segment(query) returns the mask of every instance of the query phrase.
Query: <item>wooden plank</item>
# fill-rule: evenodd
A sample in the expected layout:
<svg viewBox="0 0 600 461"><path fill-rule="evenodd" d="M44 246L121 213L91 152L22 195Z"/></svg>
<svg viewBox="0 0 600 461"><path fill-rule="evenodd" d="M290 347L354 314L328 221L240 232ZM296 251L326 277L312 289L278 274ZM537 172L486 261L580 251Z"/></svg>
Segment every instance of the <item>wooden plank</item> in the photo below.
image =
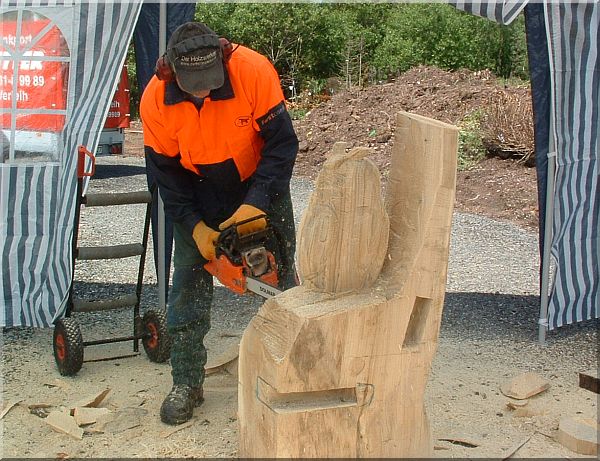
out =
<svg viewBox="0 0 600 461"><path fill-rule="evenodd" d="M191 420L185 423L165 430L160 433L161 438L167 438L171 436L173 434L187 428L191 426L196 422L196 418L192 418Z"/></svg>
<svg viewBox="0 0 600 461"><path fill-rule="evenodd" d="M106 408L80 407L76 407L74 410L73 416L78 426L89 425L97 422L99 418L112 412Z"/></svg>
<svg viewBox="0 0 600 461"><path fill-rule="evenodd" d="M501 391L505 396L520 400L523 400L545 391L550 387L550 383L538 374L533 372L527 372L519 375L502 384L500 388Z"/></svg>
<svg viewBox="0 0 600 461"><path fill-rule="evenodd" d="M600 380L598 377L598 370L591 370L589 371L579 373L579 387L589 390L597 394L600 394Z"/></svg>
<svg viewBox="0 0 600 461"><path fill-rule="evenodd" d="M146 409L137 407L126 407L110 416L115 418L114 419L105 421L101 428L105 433L114 434L118 434L142 425L145 418L148 412Z"/></svg>
<svg viewBox="0 0 600 461"><path fill-rule="evenodd" d="M0 420L4 418L13 407L20 403L23 399L14 399L8 402L7 402L3 409L0 413Z"/></svg>
<svg viewBox="0 0 600 461"><path fill-rule="evenodd" d="M470 448L475 448L481 446L482 443L478 441L472 439L459 436L451 437L438 438L439 441L446 441L456 445L458 445Z"/></svg>
<svg viewBox="0 0 600 461"><path fill-rule="evenodd" d="M83 438L84 431L77 424L74 418L67 414L60 411L53 411L43 420L55 430L59 432L63 433L80 440Z"/></svg>
<svg viewBox="0 0 600 461"><path fill-rule="evenodd" d="M239 342L235 342L220 355L216 359L212 360L209 359L205 367L205 371L206 375L210 375L227 369L233 362L237 361L239 354Z"/></svg>
<svg viewBox="0 0 600 461"><path fill-rule="evenodd" d="M526 438L523 441L519 442L512 447L508 448L502 458L502 461L509 459L519 451L523 446L529 442L533 435L531 435Z"/></svg>
<svg viewBox="0 0 600 461"><path fill-rule="evenodd" d="M70 407L71 410L73 410L77 407L98 407L102 402L111 390L112 389L108 388L100 392L87 397L81 400Z"/></svg>
<svg viewBox="0 0 600 461"><path fill-rule="evenodd" d="M529 402L528 400L514 400L506 403L506 406L511 410L515 410L523 408L527 406Z"/></svg>
<svg viewBox="0 0 600 461"><path fill-rule="evenodd" d="M55 381L43 383L45 386L50 387L52 388L57 387L65 391L66 392L70 392L71 389L71 385L60 379L57 378L53 380Z"/></svg>

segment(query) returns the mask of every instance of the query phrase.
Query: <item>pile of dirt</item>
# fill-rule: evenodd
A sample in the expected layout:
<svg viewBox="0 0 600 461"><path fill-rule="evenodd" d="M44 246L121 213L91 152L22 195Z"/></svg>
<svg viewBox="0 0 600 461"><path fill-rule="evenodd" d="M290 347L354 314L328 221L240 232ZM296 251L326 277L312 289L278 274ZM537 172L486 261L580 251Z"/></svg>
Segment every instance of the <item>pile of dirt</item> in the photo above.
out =
<svg viewBox="0 0 600 461"><path fill-rule="evenodd" d="M535 168L529 168L514 160L503 160L494 157L486 159L468 171L458 172L456 190L455 208L459 211L482 215L495 219L511 222L536 233L539 226L537 181Z"/></svg>
<svg viewBox="0 0 600 461"><path fill-rule="evenodd" d="M373 148L374 152L370 158L376 163L385 178L389 165L395 125L395 114L400 111L407 111L459 126L465 117L494 103L494 98L506 97L507 92L514 99L524 101L523 106L530 105L530 90L524 87L507 87L488 71L474 71L464 70L449 72L434 67L418 66L401 75L393 82L335 94L325 103L313 109L301 120L295 123L300 142L300 149L295 173L314 178L333 144L338 141L349 142L351 147L359 145Z"/></svg>
<svg viewBox="0 0 600 461"><path fill-rule="evenodd" d="M488 109L495 104L502 104L509 111L506 101L511 101L511 108L522 108L521 123L515 126L515 135L521 139L533 137L530 87L506 86L488 71L463 70L451 72L432 67L420 66L407 71L392 83L371 86L360 90L339 92L307 113L304 118L294 123L300 144L295 170L296 175L315 178L334 143L340 141L349 143L350 147L365 146L373 148L373 154L368 157L379 167L384 182L388 173L394 139L395 115L400 111L407 111L459 126L466 117L479 111ZM508 221L533 230L538 227L538 202L535 170L523 165L519 156L503 153L501 147L512 150L507 138L505 147L499 140L494 153L500 157L488 157L467 171L459 171L457 179L456 209ZM534 140L529 139L522 155L530 155L529 149ZM498 120L498 130L506 130L501 120ZM495 141L489 138L485 144L489 147ZM511 120L515 121L515 114L511 112ZM503 112L495 110L489 112L498 114Z"/></svg>

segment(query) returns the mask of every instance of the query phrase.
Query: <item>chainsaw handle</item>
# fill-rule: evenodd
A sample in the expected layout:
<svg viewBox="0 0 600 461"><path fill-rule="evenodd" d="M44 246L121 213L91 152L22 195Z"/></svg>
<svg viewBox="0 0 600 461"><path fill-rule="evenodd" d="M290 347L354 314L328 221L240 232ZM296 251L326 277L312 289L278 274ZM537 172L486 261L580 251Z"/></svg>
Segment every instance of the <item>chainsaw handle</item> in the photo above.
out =
<svg viewBox="0 0 600 461"><path fill-rule="evenodd" d="M230 233L235 232L238 237L240 237L238 231L237 233L237 228L242 225L261 219L265 219L267 223L267 228L270 223L268 216L265 214L261 214L232 224L221 231L217 240L217 243L221 242L228 237Z"/></svg>
<svg viewBox="0 0 600 461"><path fill-rule="evenodd" d="M250 247L252 247L268 238L270 233L273 228L270 224L268 217L263 214L233 224L222 230L219 235L215 243L215 252L216 258L223 255L236 264L242 264L241 252ZM258 219L265 219L267 223L267 228L254 232L248 234L240 235L237 230L240 225L257 220Z"/></svg>
<svg viewBox="0 0 600 461"><path fill-rule="evenodd" d="M238 222L232 224L220 232L215 244L216 249L235 246L242 240L247 240L251 239L255 236L260 236L264 234L266 230L271 228L269 218L265 213L257 216ZM261 219L265 219L267 226L264 230L261 230L247 234L242 235L241 236L237 230L239 226L255 221Z"/></svg>
<svg viewBox="0 0 600 461"><path fill-rule="evenodd" d="M263 213L263 214L258 215L235 223L230 226L231 227L235 227L237 232L237 227L242 225L262 219L264 219L267 223L267 227L269 224L269 219L267 215Z"/></svg>

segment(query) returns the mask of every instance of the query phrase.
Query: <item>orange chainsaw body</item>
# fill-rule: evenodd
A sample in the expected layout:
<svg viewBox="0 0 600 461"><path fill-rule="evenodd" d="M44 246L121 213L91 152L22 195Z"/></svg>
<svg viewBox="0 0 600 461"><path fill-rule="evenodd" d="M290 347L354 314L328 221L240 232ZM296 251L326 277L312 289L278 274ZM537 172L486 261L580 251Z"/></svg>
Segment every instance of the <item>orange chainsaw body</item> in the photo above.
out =
<svg viewBox="0 0 600 461"><path fill-rule="evenodd" d="M215 277L225 286L232 291L238 294L244 294L246 291L246 277L244 273L244 266L235 265L224 255L220 255L219 257L207 263L204 267L209 273Z"/></svg>
<svg viewBox="0 0 600 461"><path fill-rule="evenodd" d="M230 290L238 294L245 294L248 290L247 281L248 277L258 280L275 288L279 285L278 274L275 258L272 252L266 249L264 240L270 231L269 229L245 236L239 236L236 227L248 221L245 221L234 225L221 233L215 245L216 258L205 264L204 268Z"/></svg>

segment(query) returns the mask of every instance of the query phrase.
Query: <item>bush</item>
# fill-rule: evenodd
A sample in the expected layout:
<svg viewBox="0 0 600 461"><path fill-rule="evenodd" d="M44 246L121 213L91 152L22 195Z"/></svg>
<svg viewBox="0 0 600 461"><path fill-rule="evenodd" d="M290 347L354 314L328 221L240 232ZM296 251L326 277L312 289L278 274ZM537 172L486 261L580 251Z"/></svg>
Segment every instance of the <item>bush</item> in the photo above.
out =
<svg viewBox="0 0 600 461"><path fill-rule="evenodd" d="M131 120L138 119L139 117L139 106L141 95L137 80L135 53L133 42L129 45L126 60L128 80L130 91L129 95L130 101L130 112Z"/></svg>
<svg viewBox="0 0 600 461"><path fill-rule="evenodd" d="M372 83L377 80L390 78L419 64L431 65L450 70L465 68L474 70L489 69L501 77L528 77L523 16L510 26L505 26L462 12L443 4L391 4L385 3L363 4L348 3L336 4L288 3L262 4L234 3L201 3L197 5L196 19L206 22L219 33L257 50L271 59L286 85L294 84L298 94L304 89L307 82L337 76L347 84Z"/></svg>
<svg viewBox="0 0 600 461"><path fill-rule="evenodd" d="M533 166L535 162L534 149L533 114L530 95L528 88L516 88L509 90L499 90L489 96L484 115L481 118L481 133L483 145L491 155L495 155L504 158L515 157L528 166Z"/></svg>
<svg viewBox="0 0 600 461"><path fill-rule="evenodd" d="M346 28L347 24L337 12L335 5L274 3L248 4L214 4L198 3L195 18L205 22L218 33L227 37L234 42L243 44L252 48L269 58L280 74L284 87L293 87L298 94L308 81L324 79L335 74L346 38Z"/></svg>
<svg viewBox="0 0 600 461"><path fill-rule="evenodd" d="M504 26L457 10L447 5L439 4L401 4L392 12L385 25L385 37L373 57L373 61L382 78L387 78L420 64L431 65L449 70L464 68L475 70L490 69L497 75L503 77L527 77L526 47L524 29L524 20L522 16L511 26Z"/></svg>

